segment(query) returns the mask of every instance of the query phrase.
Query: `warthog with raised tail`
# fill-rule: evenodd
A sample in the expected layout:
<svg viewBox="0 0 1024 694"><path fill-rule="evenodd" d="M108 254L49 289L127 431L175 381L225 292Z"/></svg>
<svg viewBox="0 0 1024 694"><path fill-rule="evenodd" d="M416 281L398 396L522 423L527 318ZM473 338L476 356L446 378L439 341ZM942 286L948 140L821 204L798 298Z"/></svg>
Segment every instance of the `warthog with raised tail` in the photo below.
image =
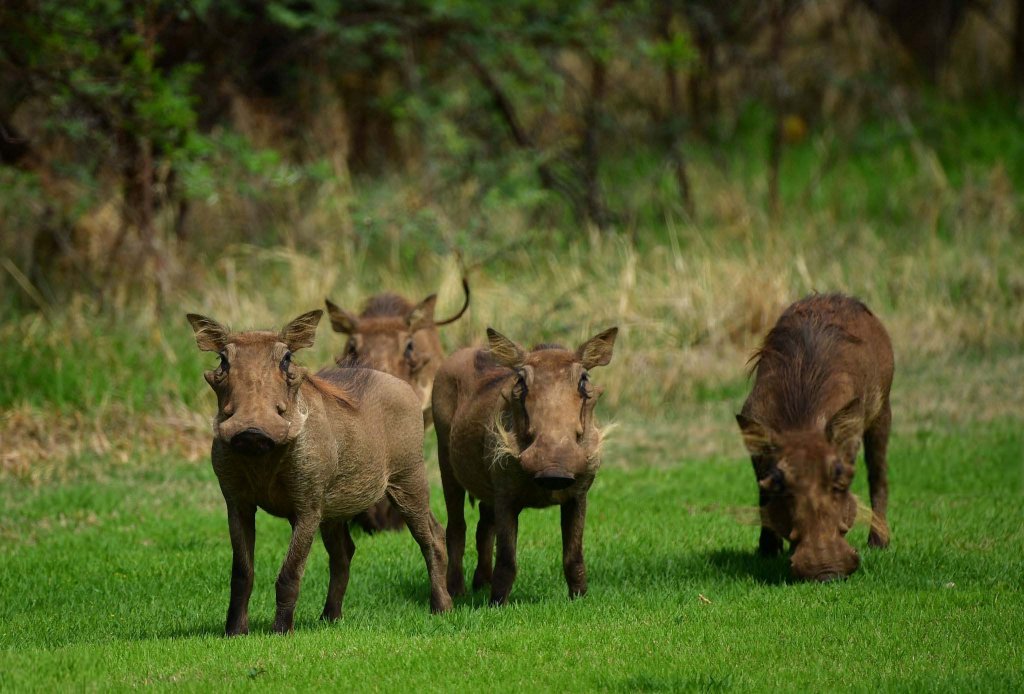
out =
<svg viewBox="0 0 1024 694"><path fill-rule="evenodd" d="M218 353L220 365L204 374L218 398L211 458L226 503L232 551L231 594L225 630L227 636L248 633L248 603L252 589L256 508L289 520L292 527L291 541L276 584L277 607L273 628L275 632L290 632L305 563L318 528L329 556L330 582L322 619L334 620L340 617L354 546L346 523L387 495L405 519L425 558L430 584L430 606L434 613L449 610L452 602L444 584L446 557L443 531L429 509L428 487L423 459L423 431L421 409L414 390L397 378L369 369L329 369L313 375L293 361L293 352L312 345L322 310L302 314L279 332L257 331L233 333L215 321L197 314L188 314L200 350Z"/></svg>
<svg viewBox="0 0 1024 694"><path fill-rule="evenodd" d="M378 294L367 300L359 316L353 315L325 298L326 305L333 329L348 336L345 348L335 361L341 366L359 364L396 376L412 385L420 399L425 428L432 424L431 395L435 375L445 356L437 327L453 323L463 315L469 306L470 294L468 279L462 278L465 299L460 311L447 319L434 321L436 294L432 294L415 306L402 296L390 293ZM356 522L367 532L402 529L402 518L385 498L366 512L356 517Z"/></svg>
<svg viewBox="0 0 1024 694"><path fill-rule="evenodd" d="M461 349L446 360L437 374L432 397L441 476L448 515L447 542L449 557L447 584L452 596L466 592L462 566L466 529L464 506L466 492L479 501L480 517L476 532L478 562L472 583L475 590L491 582L491 604L506 603L517 571L516 552L519 513L525 508L560 505L563 549L563 566L570 597L583 595L588 589L582 548L588 492L600 464L601 433L593 412L602 390L591 382L589 370L610 363L618 328L610 328L587 341L574 351L546 344L528 351L493 330L488 328L489 350ZM492 552L497 536L497 557L492 570Z"/></svg>
<svg viewBox="0 0 1024 694"><path fill-rule="evenodd" d="M437 328L454 322L466 312L470 301L469 282L464 278L462 282L465 298L461 309L451 317L437 322L434 318L437 295L432 294L416 305L396 294L382 293L369 298L358 318L325 298L325 302L333 329L349 336L344 350L337 358L338 365L345 365L355 363L388 373L411 384L420 398L426 427L431 423L431 394L435 375L445 357Z"/></svg>
<svg viewBox="0 0 1024 694"><path fill-rule="evenodd" d="M844 538L856 518L857 504L850 491L859 445L864 443L873 518L868 544L875 547L887 547L889 536L886 517L888 487L886 454L891 422L889 394L894 372L892 345L882 324L861 301L842 295L814 295L792 304L781 316L754 357L755 383L737 419L750 454L760 490L761 523L760 554L775 555L781 551L783 537L791 542L791 571L796 578L824 581L852 574L859 567L859 555Z"/></svg>

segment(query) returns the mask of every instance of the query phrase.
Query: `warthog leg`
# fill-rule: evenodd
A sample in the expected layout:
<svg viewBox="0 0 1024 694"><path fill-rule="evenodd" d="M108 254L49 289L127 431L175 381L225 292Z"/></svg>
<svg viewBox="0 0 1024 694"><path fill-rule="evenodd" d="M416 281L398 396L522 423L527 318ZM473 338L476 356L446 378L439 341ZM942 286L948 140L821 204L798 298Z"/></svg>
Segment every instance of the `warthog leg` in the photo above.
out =
<svg viewBox="0 0 1024 694"><path fill-rule="evenodd" d="M349 579L350 563L355 551L355 547L350 534L347 521L342 520L335 520L322 523L320 528L322 540L329 556L330 580L325 605L320 618L326 621L335 621L341 616L343 600Z"/></svg>
<svg viewBox="0 0 1024 694"><path fill-rule="evenodd" d="M568 587L570 598L585 595L587 591L587 582L583 551L583 540L587 503L587 497L584 495L570 499L561 505L561 521L563 552L563 568Z"/></svg>
<svg viewBox="0 0 1024 694"><path fill-rule="evenodd" d="M886 401L881 412L864 434L865 458L868 471L869 490L873 516L868 542L871 547L887 547L889 543L889 532L887 524L887 501L888 493L887 470L887 448L891 425L891 405Z"/></svg>
<svg viewBox="0 0 1024 694"><path fill-rule="evenodd" d="M465 594L465 585L463 563L466 530L465 511L465 490L457 481L447 461L446 451L442 455L442 446L439 445L439 464L448 519L446 542L448 558L447 571L447 590L452 597Z"/></svg>
<svg viewBox="0 0 1024 694"><path fill-rule="evenodd" d="M506 603L517 572L516 553L518 526L518 517L521 509L512 505L507 501L499 497L496 501L494 512L495 518L497 554L492 578L491 597L490 601L492 605L502 605Z"/></svg>
<svg viewBox="0 0 1024 694"><path fill-rule="evenodd" d="M474 591L479 589L491 582L492 578L493 556L495 537L494 510L490 505L480 502L479 507L480 516L476 530L476 543L478 555L478 561L473 577L472 586Z"/></svg>
<svg viewBox="0 0 1024 694"><path fill-rule="evenodd" d="M783 540L775 531L766 526L762 526L759 539L758 550L758 554L764 557L773 557L777 556L782 552L783 546Z"/></svg>
<svg viewBox="0 0 1024 694"><path fill-rule="evenodd" d="M315 534L319 524L319 514L308 513L292 521L292 535L287 554L276 582L276 613L272 631L279 633L292 632L295 607L298 599L301 580Z"/></svg>
<svg viewBox="0 0 1024 694"><path fill-rule="evenodd" d="M445 532L431 512L429 506L429 489L423 464L407 467L400 477L393 477L389 482L387 494L402 515L412 535L419 545L426 563L431 589L430 603L432 612L437 613L449 611L452 607L452 600L446 587L447 555L445 547Z"/></svg>
<svg viewBox="0 0 1024 694"><path fill-rule="evenodd" d="M240 504L227 501L228 524L232 548L232 564L230 588L230 599L225 628L225 636L248 634L248 606L253 586L254 570L255 518L256 507L252 504Z"/></svg>
<svg viewBox="0 0 1024 694"><path fill-rule="evenodd" d="M759 538L757 553L763 557L776 557L783 551L783 540L774 530L767 526L762 525ZM757 480L761 480L770 473L772 465L770 459L762 456L752 456L751 458L755 474ZM768 497L764 489L759 489L759 507L763 508L768 502Z"/></svg>

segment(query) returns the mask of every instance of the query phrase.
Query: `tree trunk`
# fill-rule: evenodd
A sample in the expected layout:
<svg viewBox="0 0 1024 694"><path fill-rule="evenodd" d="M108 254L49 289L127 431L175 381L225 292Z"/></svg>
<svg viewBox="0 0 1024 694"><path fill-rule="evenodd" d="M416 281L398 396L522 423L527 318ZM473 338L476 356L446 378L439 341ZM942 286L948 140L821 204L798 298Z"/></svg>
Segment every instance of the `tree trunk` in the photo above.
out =
<svg viewBox="0 0 1024 694"><path fill-rule="evenodd" d="M774 120L769 142L768 173L768 188L769 210L771 217L777 220L781 214L780 185L780 173L783 143L783 131L785 78L781 63L789 12L785 0L779 0L773 7L771 15L771 41L769 49L770 56L771 86L772 91L771 98Z"/></svg>
<svg viewBox="0 0 1024 694"><path fill-rule="evenodd" d="M665 134L667 151L676 181L684 211L693 220L696 216L696 209L688 174L685 154L681 142L680 116L682 107L680 102L676 68L670 61L666 61L663 72L668 102L667 111L662 124ZM667 42L671 42L673 38L671 3L667 0L662 3L661 30L661 38ZM695 93L694 98L698 98Z"/></svg>
<svg viewBox="0 0 1024 694"><path fill-rule="evenodd" d="M599 176L600 146L599 142L601 111L606 91L607 68L603 60L592 56L591 61L591 85L584 117L584 134L582 147L583 173L587 219L601 230L606 230L609 222L606 208L601 194Z"/></svg>
<svg viewBox="0 0 1024 694"><path fill-rule="evenodd" d="M493 105L508 129L514 144L520 149L538 155L538 149L532 138L522 124L511 99L486 66L480 60L471 47L463 43L457 43L454 48L467 62L490 97ZM560 194L569 202L577 219L581 221L587 218L585 191L578 190L578 185L558 174L550 164L542 160L537 165L537 171L542 187Z"/></svg>
<svg viewBox="0 0 1024 694"><path fill-rule="evenodd" d="M1013 73L1012 77L1018 98L1024 99L1024 0L1017 0L1016 9L1013 55Z"/></svg>

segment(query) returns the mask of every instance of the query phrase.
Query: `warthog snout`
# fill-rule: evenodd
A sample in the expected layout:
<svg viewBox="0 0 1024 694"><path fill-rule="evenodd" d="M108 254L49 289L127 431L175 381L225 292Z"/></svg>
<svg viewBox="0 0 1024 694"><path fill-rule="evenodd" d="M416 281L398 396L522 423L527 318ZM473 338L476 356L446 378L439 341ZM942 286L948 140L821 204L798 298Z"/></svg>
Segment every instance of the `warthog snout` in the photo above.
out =
<svg viewBox="0 0 1024 694"><path fill-rule="evenodd" d="M815 580L822 583L826 583L839 580L844 580L848 577L839 573L826 572L818 575L814 577L814 581Z"/></svg>
<svg viewBox="0 0 1024 694"><path fill-rule="evenodd" d="M547 436L541 435L535 443L524 451L521 457L521 464L524 471L532 475L534 482L545 489L556 491L565 489L574 483L577 475L585 471L586 459L584 451L578 446L566 444L552 444Z"/></svg>
<svg viewBox="0 0 1024 694"><path fill-rule="evenodd" d="M238 452L250 455L256 455L265 454L269 452L273 449L275 444L273 439L264 431L255 427L251 427L234 435L230 440L230 446Z"/></svg>
<svg viewBox="0 0 1024 694"><path fill-rule="evenodd" d="M548 469L537 473L534 477L534 481L543 488L556 491L565 489L573 484L575 480L575 475L566 471L558 469Z"/></svg>
<svg viewBox="0 0 1024 694"><path fill-rule="evenodd" d="M826 545L813 547L802 544L798 546L791 560L791 569L794 577L801 580L828 582L838 579L844 579L859 569L860 560L856 551L844 539L840 538Z"/></svg>

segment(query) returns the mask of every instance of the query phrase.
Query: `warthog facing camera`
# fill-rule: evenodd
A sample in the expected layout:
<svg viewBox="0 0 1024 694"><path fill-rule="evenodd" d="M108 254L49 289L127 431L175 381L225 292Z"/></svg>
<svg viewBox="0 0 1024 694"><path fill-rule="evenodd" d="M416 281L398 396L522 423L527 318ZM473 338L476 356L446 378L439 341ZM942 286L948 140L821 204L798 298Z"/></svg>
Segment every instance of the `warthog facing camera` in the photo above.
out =
<svg viewBox="0 0 1024 694"><path fill-rule="evenodd" d="M292 360L294 352L312 345L322 310L303 314L278 333L267 331L231 332L214 320L189 313L199 349L219 354L220 365L204 374L218 398L211 458L226 503L232 551L231 594L225 630L227 636L248 633L248 603L252 591L256 508L289 520L292 527L291 541L276 584L277 607L273 628L275 632L290 632L304 567L318 528L329 556L330 582L322 619L334 620L340 617L354 549L347 522L387 495L402 514L425 559L431 587L430 608L436 612L448 610L452 603L444 584L446 557L443 530L429 510L428 488L423 459L423 431L421 409L414 390L398 379L369 369L329 369L313 375Z"/></svg>
<svg viewBox="0 0 1024 694"><path fill-rule="evenodd" d="M440 469L448 517L447 539L449 556L447 585L452 596L465 592L462 564L466 529L464 505L466 491L480 502L480 519L476 532L479 561L472 581L474 590L490 582L492 604L506 603L516 574L516 550L519 513L526 507L560 506L563 548L563 568L571 598L583 594L588 590L582 547L588 492L600 464L601 433L593 412L602 390L591 382L589 370L609 363L618 328L610 328L587 341L574 351L546 344L528 351L488 328L489 350L464 349L454 353L440 368L434 386L433 403ZM492 570L491 561L497 535L497 557Z"/></svg>

